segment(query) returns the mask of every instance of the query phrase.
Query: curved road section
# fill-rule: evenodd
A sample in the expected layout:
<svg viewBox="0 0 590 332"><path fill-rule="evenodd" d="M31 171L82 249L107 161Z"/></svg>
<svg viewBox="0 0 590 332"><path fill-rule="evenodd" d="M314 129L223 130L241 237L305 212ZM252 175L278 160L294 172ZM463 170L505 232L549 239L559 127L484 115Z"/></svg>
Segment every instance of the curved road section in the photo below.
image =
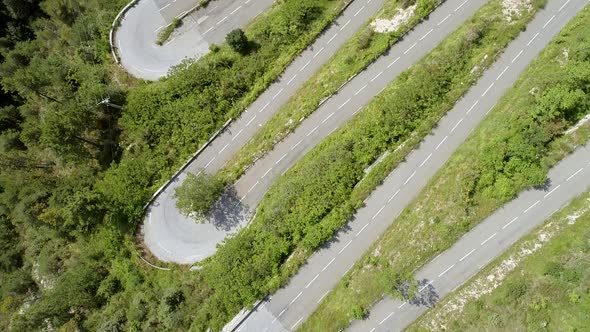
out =
<svg viewBox="0 0 590 332"><path fill-rule="evenodd" d="M545 9L540 11L526 29L508 46L503 54L458 103L441 120L436 127L408 157L388 177L381 186L376 189L348 225L347 229L339 232L331 243L315 253L291 280L289 284L275 293L270 299L261 303L238 328L237 331L277 331L294 330L309 316L321 301L336 285L340 279L379 237L402 211L419 193L431 178L476 127L502 96L514 83L520 74L567 22L583 7L582 2L550 0ZM373 309L369 320L353 323L352 330L370 331L374 328L383 331L397 330L415 318L416 314L404 317L404 311L412 312L426 309L407 304L386 302ZM430 16L435 25L452 24L456 28L486 2L471 0L467 1L447 2ZM451 273L452 268L445 272L453 263L449 260L439 260L447 264L442 270L436 270L435 276ZM503 249L493 240L485 250L498 253ZM432 274L422 276L426 280L422 286L434 286ZM527 211L529 201L523 201L525 213L532 213L533 209L540 207L540 202ZM453 275L453 281L465 280L470 274L462 276ZM390 55L397 59L399 55L393 50ZM429 29L425 30L415 29L422 34L428 33ZM445 288L436 284L441 294ZM415 40L405 47L414 47ZM344 98L348 98L354 94L344 94ZM490 233L478 235L488 237ZM462 252L457 261L466 253ZM386 68L382 63L378 68ZM404 41L411 40L409 35ZM508 209L513 212L519 209Z"/></svg>
<svg viewBox="0 0 590 332"><path fill-rule="evenodd" d="M247 223L250 214L257 201L265 191L257 191L271 183L253 186L256 177L245 174L235 187L230 189L215 206L212 221L204 224L198 224L180 214L175 206L174 189L182 183L188 172L196 174L202 171L213 174L223 167L231 158L289 99L302 85L308 79L372 16L381 8L385 0L354 0L340 15L318 38L289 65L278 80L271 84L247 110L198 155L178 177L171 182L148 209L142 229L144 237L144 242L151 252L162 261L189 264L197 262L213 254L216 250L216 246L229 234L236 232ZM276 173L266 175L268 181ZM216 1L211 3L209 8L214 5ZM253 171L260 167L252 167ZM302 125L310 122L306 120Z"/></svg>
<svg viewBox="0 0 590 332"><path fill-rule="evenodd" d="M180 17L197 5L199 0L139 0L137 4L128 10L115 32L114 42L123 67L134 76L148 80L156 80L167 75L170 68L178 64L185 58L199 58L208 52L210 43L221 43L231 30L245 26L256 16L271 6L275 0L214 0L209 5L190 14L182 19L182 25L178 27L167 42L161 46L156 44L159 32L172 22L175 17Z"/></svg>

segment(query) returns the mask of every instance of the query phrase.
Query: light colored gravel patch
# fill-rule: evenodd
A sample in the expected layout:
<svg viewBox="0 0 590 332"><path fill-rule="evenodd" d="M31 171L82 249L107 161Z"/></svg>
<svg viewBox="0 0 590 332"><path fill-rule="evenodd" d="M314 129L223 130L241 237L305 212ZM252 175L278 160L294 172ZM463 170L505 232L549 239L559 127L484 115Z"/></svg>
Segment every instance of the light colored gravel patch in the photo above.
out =
<svg viewBox="0 0 590 332"><path fill-rule="evenodd" d="M399 29L403 24L407 23L414 13L416 5L407 7L406 9L398 9L398 13L394 17L390 19L377 19L369 24L376 33L384 33L393 32Z"/></svg>
<svg viewBox="0 0 590 332"><path fill-rule="evenodd" d="M502 3L502 12L505 18L508 22L512 22L515 19L520 18L525 10L529 12L533 10L532 1L530 0L504 0Z"/></svg>

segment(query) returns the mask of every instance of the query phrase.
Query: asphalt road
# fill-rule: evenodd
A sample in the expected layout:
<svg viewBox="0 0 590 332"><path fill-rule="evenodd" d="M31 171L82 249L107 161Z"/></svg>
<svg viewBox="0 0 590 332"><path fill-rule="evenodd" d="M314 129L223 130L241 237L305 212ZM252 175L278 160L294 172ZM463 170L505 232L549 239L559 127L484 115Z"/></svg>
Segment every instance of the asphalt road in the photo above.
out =
<svg viewBox="0 0 590 332"><path fill-rule="evenodd" d="M273 4L274 0L214 0L208 6L198 10L185 17L182 24L162 47L156 44L158 33L176 17L186 12L198 4L199 0L141 0L125 14L120 26L115 32L115 42L122 65L128 72L137 77L149 80L156 80L166 75L171 67L178 64L185 58L199 58L208 52L210 43L221 43L231 30L245 26L256 16L267 9Z"/></svg>
<svg viewBox="0 0 590 332"><path fill-rule="evenodd" d="M421 285L418 299L411 304L389 298L384 299L371 309L370 315L365 321L355 321L349 330L356 331L400 331L412 322L440 299L461 285L493 259L507 249L515 242L541 224L554 213L566 205L570 200L590 189L590 144L579 148L550 171L549 176L550 181L548 186L542 189L524 191L514 200L504 206L460 239L455 245L419 270L416 275Z"/></svg>
<svg viewBox="0 0 590 332"><path fill-rule="evenodd" d="M188 172L197 173L203 170L214 175L249 139L255 135L261 126L265 124L314 73L333 56L340 47L372 16L381 8L385 0L354 0L344 11L316 40L291 63L276 82L272 83L266 91L237 119L204 150L175 181L171 183L149 208L143 225L144 241L149 250L158 258L163 261L185 264L195 263L213 254L217 245L230 233L236 232L246 223L254 205L236 204L240 198L235 191L229 192L215 208L214 217L211 223L197 224L192 220L181 215L176 208L173 197L174 189L180 185ZM247 193L248 188L239 187L242 193Z"/></svg>
<svg viewBox="0 0 590 332"><path fill-rule="evenodd" d="M299 324L307 318L320 302L342 277L425 186L427 182L475 128L501 97L513 84L521 73L555 35L583 6L585 2L570 0L564 6L564 1L550 0L544 10L540 11L524 32L515 39L496 62L440 122L430 135L425 138L418 148L409 155L404 162L391 173L382 186L378 187L366 201L366 206L359 210L346 229L338 233L333 241L313 255L287 285L258 307L240 327L238 331L280 331L296 329ZM461 12L446 18L447 13L455 13L456 4L451 1L431 15L430 23L437 24L446 19L447 24L454 21L455 27L468 17L466 11L473 12L485 2L469 1L465 3L459 2ZM387 317L393 308L398 310L413 308L407 305L398 309L401 303L394 307L383 304L390 311L376 321L376 325L386 330L394 327L386 324L393 315ZM410 52L419 49L409 37L404 40L406 51L411 59L419 56ZM374 323L376 318L381 312L377 311L361 326L355 324L352 328L366 331L372 328L368 323ZM493 247L496 242L489 240L489 250L501 252L500 247ZM338 95L346 100L355 94L351 91ZM386 56L397 60L396 49ZM377 69L383 69L387 66L378 61ZM447 288L437 284L439 293ZM398 65L407 68L400 58ZM433 32L428 36L432 38L437 34ZM355 107L351 99L349 107ZM424 39L424 45L430 39ZM428 33L428 28L421 33Z"/></svg>

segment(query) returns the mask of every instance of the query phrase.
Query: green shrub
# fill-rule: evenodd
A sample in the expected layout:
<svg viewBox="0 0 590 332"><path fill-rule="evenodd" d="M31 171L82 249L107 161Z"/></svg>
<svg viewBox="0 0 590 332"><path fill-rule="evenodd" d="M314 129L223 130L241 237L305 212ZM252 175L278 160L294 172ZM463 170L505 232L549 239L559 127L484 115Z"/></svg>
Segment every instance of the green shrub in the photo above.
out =
<svg viewBox="0 0 590 332"><path fill-rule="evenodd" d="M238 53L243 54L247 52L249 47L248 46L249 42L243 30L239 29L235 29L228 33L225 39L226 43L235 51Z"/></svg>
<svg viewBox="0 0 590 332"><path fill-rule="evenodd" d="M176 199L176 206L185 216L194 216L196 220L200 220L207 215L213 205L217 200L223 189L223 183L215 177L203 172L199 173L201 174L195 175L189 172L187 177L181 186L175 188L174 198Z"/></svg>

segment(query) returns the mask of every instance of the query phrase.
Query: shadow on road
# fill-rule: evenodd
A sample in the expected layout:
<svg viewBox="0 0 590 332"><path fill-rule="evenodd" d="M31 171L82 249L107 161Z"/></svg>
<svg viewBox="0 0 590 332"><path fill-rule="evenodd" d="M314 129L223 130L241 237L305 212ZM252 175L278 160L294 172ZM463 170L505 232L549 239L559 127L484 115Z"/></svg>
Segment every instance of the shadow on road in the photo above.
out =
<svg viewBox="0 0 590 332"><path fill-rule="evenodd" d="M418 306L425 306L430 308L434 306L439 299L439 295L433 285L427 283L430 281L423 279L418 281L418 286L420 290L425 286L427 287L420 292L416 292L413 297L408 300L408 303Z"/></svg>
<svg viewBox="0 0 590 332"><path fill-rule="evenodd" d="M228 186L213 207L210 215L208 218L208 222L212 224L216 229L225 231L227 232L233 230L241 224L245 223L248 220L250 213L248 206L240 203L236 190L233 186Z"/></svg>

